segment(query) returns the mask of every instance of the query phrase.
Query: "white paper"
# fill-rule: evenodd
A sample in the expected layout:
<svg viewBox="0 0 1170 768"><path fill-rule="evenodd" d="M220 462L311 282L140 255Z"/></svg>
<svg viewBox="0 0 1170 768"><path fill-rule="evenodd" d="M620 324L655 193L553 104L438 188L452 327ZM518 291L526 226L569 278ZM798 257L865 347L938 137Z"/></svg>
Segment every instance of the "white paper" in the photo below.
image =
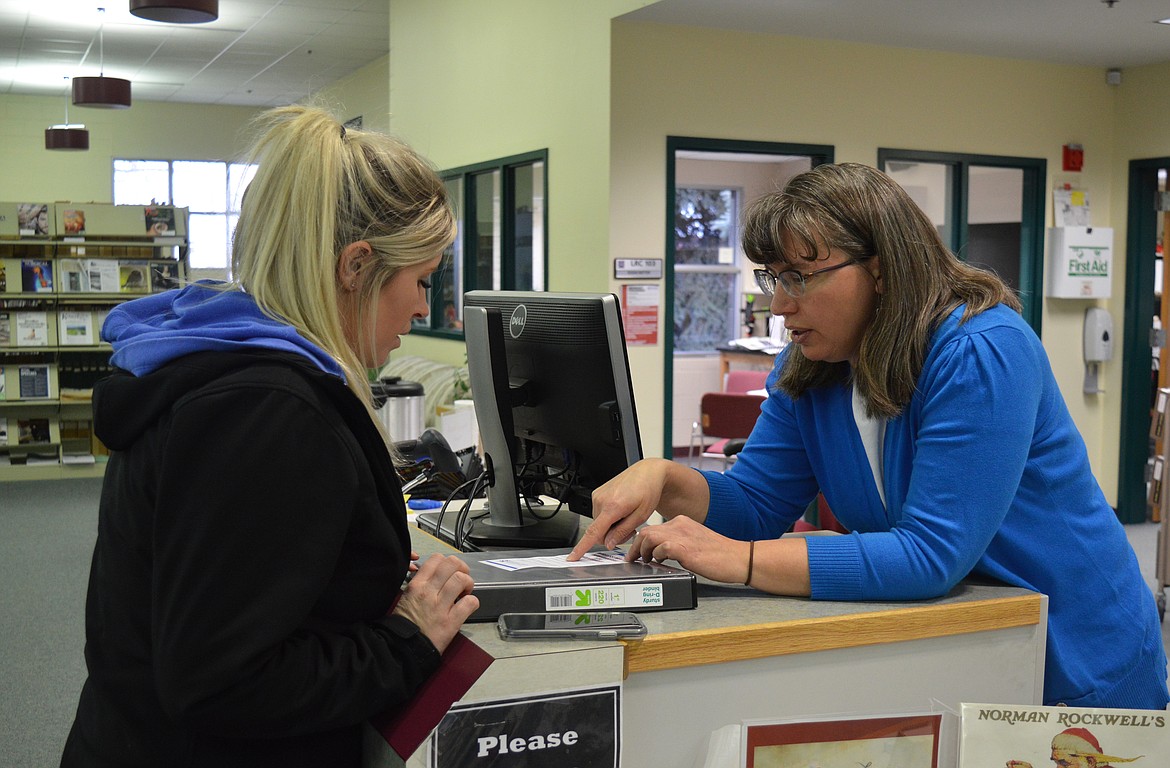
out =
<svg viewBox="0 0 1170 768"><path fill-rule="evenodd" d="M579 561L571 562L566 559L568 555L544 556L535 556L482 561L484 564L507 571L514 571L533 568L559 568L586 567L612 564L616 562L624 562L625 552L618 550L613 551L591 552L585 554Z"/></svg>
<svg viewBox="0 0 1170 768"><path fill-rule="evenodd" d="M1055 226L1090 226L1090 208L1088 192L1081 190L1059 188L1054 190L1054 208Z"/></svg>

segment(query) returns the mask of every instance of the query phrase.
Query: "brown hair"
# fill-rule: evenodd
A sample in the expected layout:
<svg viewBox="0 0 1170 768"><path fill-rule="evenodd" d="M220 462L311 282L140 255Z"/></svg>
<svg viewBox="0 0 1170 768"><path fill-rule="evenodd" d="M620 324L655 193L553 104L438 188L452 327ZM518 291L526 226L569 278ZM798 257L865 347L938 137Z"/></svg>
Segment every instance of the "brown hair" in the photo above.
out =
<svg viewBox="0 0 1170 768"><path fill-rule="evenodd" d="M833 247L852 258L878 257L884 294L862 340L854 371L849 364L808 360L798 348L792 350L777 382L777 387L795 399L809 388L846 381L851 374L871 416L896 417L910 401L923 366L930 335L956 306L966 304L961 322L1001 303L1019 311L1021 306L1014 292L997 275L961 262L942 241L934 224L900 186L875 168L859 164L823 164L792 178L782 191L766 194L746 207L742 226L744 251L750 260L763 265L813 260Z"/></svg>

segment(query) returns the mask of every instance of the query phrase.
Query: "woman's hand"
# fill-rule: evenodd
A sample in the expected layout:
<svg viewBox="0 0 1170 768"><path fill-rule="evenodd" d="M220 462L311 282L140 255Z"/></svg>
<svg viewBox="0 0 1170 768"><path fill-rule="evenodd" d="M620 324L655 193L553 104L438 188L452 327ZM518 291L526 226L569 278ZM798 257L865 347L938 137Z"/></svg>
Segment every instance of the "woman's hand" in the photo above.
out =
<svg viewBox="0 0 1170 768"><path fill-rule="evenodd" d="M471 594L474 584L466 564L456 557L436 554L430 556L413 575L393 611L414 623L441 654L465 621L479 606L479 599Z"/></svg>
<svg viewBox="0 0 1170 768"><path fill-rule="evenodd" d="M596 544L603 543L606 549L611 550L630 539L635 533L638 526L644 523L657 508L666 481L668 468L664 460L647 459L637 462L595 490L592 495L593 521L568 556L568 561L576 561Z"/></svg>
<svg viewBox="0 0 1170 768"><path fill-rule="evenodd" d="M683 514L701 522L705 518L709 497L709 491L705 478L699 473L679 463L659 458L640 460L593 492L592 499L594 521L587 529L567 559L574 562L594 546L601 543L608 549L612 549L632 538L639 527L656 511L668 518Z"/></svg>
<svg viewBox="0 0 1170 768"><path fill-rule="evenodd" d="M662 524L644 527L639 531L626 555L627 560L661 561L673 560L687 570L712 580L727 583L744 583L748 577L749 542L730 539L712 531L704 525L688 517L678 516Z"/></svg>

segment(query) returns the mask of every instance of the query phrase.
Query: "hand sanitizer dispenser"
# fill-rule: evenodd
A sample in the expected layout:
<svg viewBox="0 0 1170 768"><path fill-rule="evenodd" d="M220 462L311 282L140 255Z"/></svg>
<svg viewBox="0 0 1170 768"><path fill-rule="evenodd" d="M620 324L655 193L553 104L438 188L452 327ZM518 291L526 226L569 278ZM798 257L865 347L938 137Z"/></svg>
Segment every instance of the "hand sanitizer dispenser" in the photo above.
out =
<svg viewBox="0 0 1170 768"><path fill-rule="evenodd" d="M1086 310L1084 322L1083 339L1084 360L1086 365L1084 388L1085 394L1097 394L1103 392L1098 383L1098 364L1110 360L1113 354L1113 329L1111 317L1107 311L1098 307L1091 307Z"/></svg>

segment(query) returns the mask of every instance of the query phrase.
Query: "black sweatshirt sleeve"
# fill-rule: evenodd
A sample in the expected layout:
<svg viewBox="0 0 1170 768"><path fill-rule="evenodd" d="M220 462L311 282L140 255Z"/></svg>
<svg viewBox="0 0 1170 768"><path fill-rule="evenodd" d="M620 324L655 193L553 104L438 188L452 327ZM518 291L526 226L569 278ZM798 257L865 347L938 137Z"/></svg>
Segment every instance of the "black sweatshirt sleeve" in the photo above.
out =
<svg viewBox="0 0 1170 768"><path fill-rule="evenodd" d="M346 617L346 609L390 606L405 571L386 567L382 544L402 548L391 536L379 537L378 520L354 519L380 509L367 463L336 411L293 387L236 387L218 390L213 386L176 405L162 450L153 540L154 560L151 613L153 666L160 699L170 715L199 730L226 736L277 737L350 725L409 697L437 666L440 657L426 636L395 631L394 623L379 616ZM353 605L336 598L338 570L361 573L369 559L367 578L355 580L372 595L353 595ZM369 541L353 541L353 532L369 528ZM398 552L394 561L404 568L408 553Z"/></svg>

